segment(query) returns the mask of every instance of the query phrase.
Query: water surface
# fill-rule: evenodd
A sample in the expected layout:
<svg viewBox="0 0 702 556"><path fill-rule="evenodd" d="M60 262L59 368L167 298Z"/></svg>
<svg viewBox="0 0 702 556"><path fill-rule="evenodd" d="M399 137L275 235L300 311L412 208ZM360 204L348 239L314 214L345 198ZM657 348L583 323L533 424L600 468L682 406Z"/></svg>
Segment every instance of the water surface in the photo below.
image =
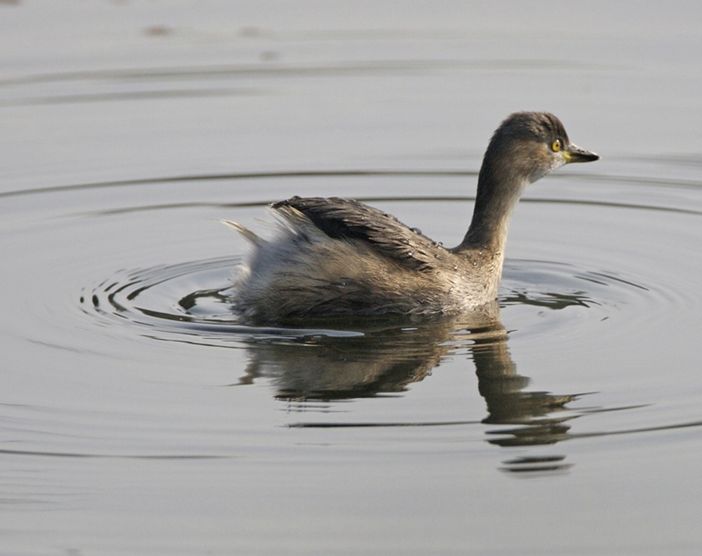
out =
<svg viewBox="0 0 702 556"><path fill-rule="evenodd" d="M0 403L0 552L10 554L641 554L695 554L702 541L697 525L702 384L698 379L702 208L699 36L693 24L701 14L694 3L672 10L640 6L636 13L605 3L579 11L544 3L527 14L485 3L427 5L295 3L180 3L98 2L61 6L48 2L0 3L0 111L5 131L0 137L0 251L4 260L0 342L4 357ZM573 140L602 154L598 163L565 168L529 188L514 217L499 302L483 314L434 322L315 322L300 328L251 327L232 314L227 291L248 246L217 222L226 217L271 234L267 202L293 195L339 195L363 199L448 245L457 243L467 228L482 149L501 118L516 109L548 109L562 116Z"/></svg>

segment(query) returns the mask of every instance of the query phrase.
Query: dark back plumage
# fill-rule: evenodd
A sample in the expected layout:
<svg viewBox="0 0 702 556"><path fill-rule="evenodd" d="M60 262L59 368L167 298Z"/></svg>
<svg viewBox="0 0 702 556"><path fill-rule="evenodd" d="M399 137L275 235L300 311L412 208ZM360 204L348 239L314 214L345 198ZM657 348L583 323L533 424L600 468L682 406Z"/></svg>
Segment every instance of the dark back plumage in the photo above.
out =
<svg viewBox="0 0 702 556"><path fill-rule="evenodd" d="M399 264L413 270L428 271L432 269L445 250L438 244L414 229L408 227L393 216L354 200L341 199L336 197L326 198L317 197L302 198L298 196L272 204L272 208L285 213L286 209L293 209L301 213L315 225L318 229L331 238L345 240L357 240L363 242L366 246Z"/></svg>

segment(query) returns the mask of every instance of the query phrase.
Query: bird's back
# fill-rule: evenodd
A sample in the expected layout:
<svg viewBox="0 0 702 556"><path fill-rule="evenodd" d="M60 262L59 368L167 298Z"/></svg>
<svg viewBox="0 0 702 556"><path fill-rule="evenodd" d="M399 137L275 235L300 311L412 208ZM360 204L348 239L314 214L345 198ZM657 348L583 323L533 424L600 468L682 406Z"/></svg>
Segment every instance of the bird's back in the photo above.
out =
<svg viewBox="0 0 702 556"><path fill-rule="evenodd" d="M365 244L369 248L403 266L418 271L431 271L446 251L438 244L415 229L410 228L393 216L358 201L334 197L330 198L313 197L305 198L297 196L271 205L273 209L280 212L284 218L294 222L298 213L302 214L319 230L330 238L340 240L356 240Z"/></svg>

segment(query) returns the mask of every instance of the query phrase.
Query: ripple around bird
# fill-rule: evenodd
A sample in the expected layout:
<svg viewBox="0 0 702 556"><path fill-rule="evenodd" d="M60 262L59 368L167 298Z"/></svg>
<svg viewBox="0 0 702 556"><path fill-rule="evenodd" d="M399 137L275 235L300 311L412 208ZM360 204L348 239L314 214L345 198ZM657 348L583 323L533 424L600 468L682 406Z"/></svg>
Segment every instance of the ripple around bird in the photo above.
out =
<svg viewBox="0 0 702 556"><path fill-rule="evenodd" d="M312 323L306 328L254 327L241 322L231 308L231 281L246 252L245 242L215 223L224 216L259 228L264 206L282 191L337 194L352 186L359 198L395 214L445 243L462 234L473 198L458 193L465 185L467 172L408 172L340 171L208 176L136 180L120 183L85 184L4 194L7 217L3 222L10 290L19 293L5 304L4 324L15 338L33 343L41 360L48 361L56 350L77 356L157 358L155 375L181 362L162 345L182 345L191 358L212 357L200 349L233 347L234 384L268 387L293 416L300 410L313 419L285 419L285 425L297 428L362 427L471 427L488 425L486 440L503 447L540 446L578 438L695 426L697 419L687 409L699 401L670 375L664 381L653 366L637 365L644 386L635 399L605 393L625 389L632 376L623 362L632 361L642 340L665 337L683 366L693 359L678 340L700 309L694 277L702 271L698 258L688 256L696 244L695 227L702 213L701 188L692 183L649 183L631 178L595 176L575 178L565 191L560 182L573 178L566 174L533 189L517 209L499 298L500 316L495 322L459 320L448 323ZM473 360L488 414L469 419L433 406L425 419L412 418L412 408L379 413L350 414L340 421L333 404L367 397L411 400L423 392L456 387L428 375L440 368L462 368L466 357ZM55 454L201 457L234 455L208 444L192 452L145 451L141 445L150 434L127 441L127 453L87 442L55 442ZM560 452L503 459L503 469L518 472L566 471L573 464ZM55 426L42 418L34 423L44 434L72 436L72 418L58 418ZM652 392L666 388L677 409L652 406ZM528 389L531 379L550 389L549 383L572 394ZM23 437L18 453L39 451L29 437ZM438 185L443 194L435 197L418 194ZM605 365L614 365L622 375L613 377ZM25 252L42 252L45 258L25 257ZM371 194L380 188L389 193L381 197ZM567 360L568 376L559 369ZM404 194L392 194L401 183ZM22 416L22 408L7 411Z"/></svg>

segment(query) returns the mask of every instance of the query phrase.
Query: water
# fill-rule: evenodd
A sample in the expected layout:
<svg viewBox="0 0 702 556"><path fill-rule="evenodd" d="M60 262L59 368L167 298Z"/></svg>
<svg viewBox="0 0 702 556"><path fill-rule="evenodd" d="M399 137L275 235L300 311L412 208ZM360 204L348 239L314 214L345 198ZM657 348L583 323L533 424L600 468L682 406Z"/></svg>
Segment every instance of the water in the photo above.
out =
<svg viewBox="0 0 702 556"><path fill-rule="evenodd" d="M333 3L121 2L0 2L0 161L0 244L3 284L0 338L3 354L0 413L0 554L696 554L702 541L698 526L701 401L699 334L702 212L699 6L680 3L677 7L539 4L523 14L517 3ZM305 329L247 327L228 309L227 288L247 245L217 222L224 217L270 233L265 203L292 195L340 195L364 199L448 245L457 243L467 227L479 163L489 135L505 115L517 109L548 109L562 117L573 140L603 155L598 163L567 167L530 188L513 218L498 313L435 323L312 323Z"/></svg>

